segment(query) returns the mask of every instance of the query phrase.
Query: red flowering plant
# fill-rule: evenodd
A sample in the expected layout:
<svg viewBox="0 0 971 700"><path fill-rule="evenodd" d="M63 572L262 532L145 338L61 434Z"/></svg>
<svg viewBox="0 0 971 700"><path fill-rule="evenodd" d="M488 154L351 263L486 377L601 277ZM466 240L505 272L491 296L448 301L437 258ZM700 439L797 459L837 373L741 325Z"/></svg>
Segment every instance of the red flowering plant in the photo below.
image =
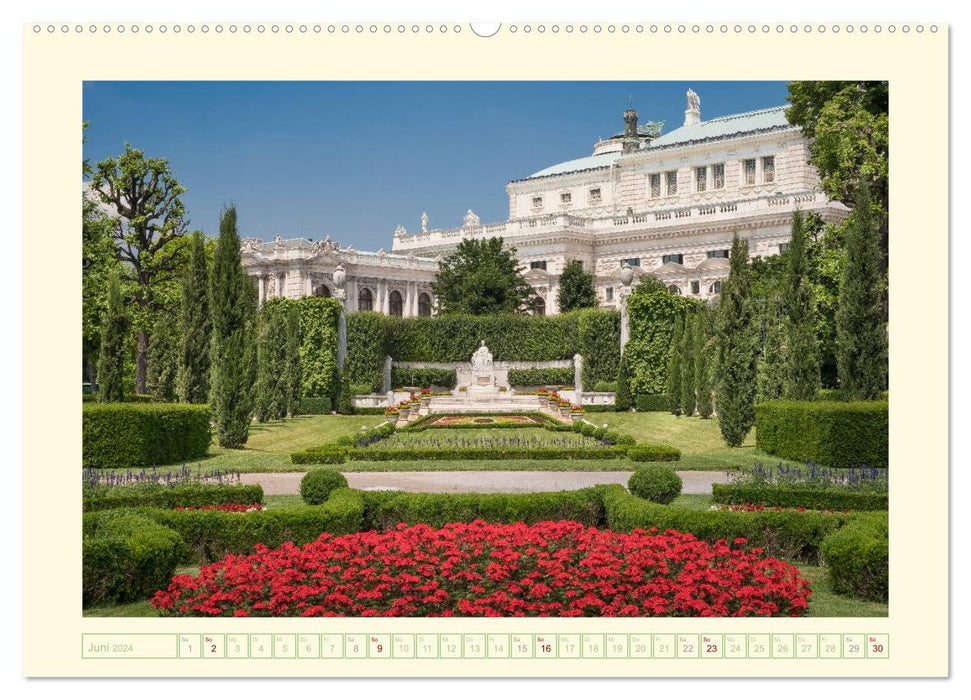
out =
<svg viewBox="0 0 971 700"><path fill-rule="evenodd" d="M421 389L420 393L422 397L429 397L433 394L432 393L430 388L425 388Z"/></svg>
<svg viewBox="0 0 971 700"><path fill-rule="evenodd" d="M165 616L433 617L482 616L634 617L639 616L799 616L805 613L812 590L794 566L765 556L758 547L746 551L744 538L708 544L687 533L638 529L629 534L597 529L570 521L523 524L490 524L479 521L449 524L439 530L423 524L335 537L327 533L303 547L288 543L275 550L257 544L254 555L233 555L200 569L199 576L175 575L166 591L158 591L150 602Z"/></svg>
<svg viewBox="0 0 971 700"><path fill-rule="evenodd" d="M713 506L712 509L717 510L725 510L739 512L785 511L794 512L806 512L811 509L800 506L794 507L772 506L768 507L759 503L746 503L742 504L737 504ZM846 514L855 511L847 510L822 509L817 512L832 514L839 513Z"/></svg>
<svg viewBox="0 0 971 700"><path fill-rule="evenodd" d="M197 507L191 506L177 506L173 509L180 511L215 510L225 512L232 512L239 513L257 510L263 510L262 504L258 503L247 504L241 503L226 503L215 505L205 505Z"/></svg>

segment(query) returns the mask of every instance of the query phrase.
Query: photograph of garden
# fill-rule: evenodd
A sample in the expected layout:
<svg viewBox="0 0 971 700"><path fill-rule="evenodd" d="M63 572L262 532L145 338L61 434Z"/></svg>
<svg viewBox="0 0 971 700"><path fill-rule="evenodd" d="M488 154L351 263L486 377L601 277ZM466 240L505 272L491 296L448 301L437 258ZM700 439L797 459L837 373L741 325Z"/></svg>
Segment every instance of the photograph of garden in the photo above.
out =
<svg viewBox="0 0 971 700"><path fill-rule="evenodd" d="M85 83L83 176L82 549L85 617L733 617L886 617L889 609L888 84L883 82L696 83L299 83ZM354 145L362 163L307 216L338 235L273 234L272 193L252 194L248 178L292 192L318 169L334 168L358 129L383 135ZM431 163L474 130L480 135L467 157L506 174L493 223L485 223L451 188L464 176ZM409 190L411 177L441 190L441 205L461 226L432 228L425 210L410 233L380 190ZM223 104L191 134L176 112L141 123L137 108L191 93ZM252 138L228 113L248 115L276 139L294 138L285 161L257 166ZM546 105L558 99L587 103L560 140L539 144ZM444 114L441 104L515 91L501 115ZM357 233L329 207L381 218L390 247L368 252L369 234ZM411 109L393 137L383 141L386 114L354 109L388 93ZM485 198L495 178L470 173L467 186ZM320 156L302 130L309 127L338 154ZM341 105L314 122L292 116L321 105ZM618 132L587 146L591 123ZM389 150L416 171L399 170L378 158ZM519 142L501 147L487 138L493 128ZM641 122L637 99L657 112ZM208 148L226 163L205 163Z"/></svg>

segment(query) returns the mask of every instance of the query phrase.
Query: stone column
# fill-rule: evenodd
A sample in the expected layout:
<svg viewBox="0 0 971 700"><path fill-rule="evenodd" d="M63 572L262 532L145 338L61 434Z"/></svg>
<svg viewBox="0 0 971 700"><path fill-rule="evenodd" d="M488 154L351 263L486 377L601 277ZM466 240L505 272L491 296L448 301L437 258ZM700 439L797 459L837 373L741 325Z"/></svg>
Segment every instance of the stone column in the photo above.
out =
<svg viewBox="0 0 971 700"><path fill-rule="evenodd" d="M304 296L312 296L314 292L313 287L312 274L309 269L304 271Z"/></svg>
<svg viewBox="0 0 971 700"><path fill-rule="evenodd" d="M623 357L623 354L630 335L629 326L628 301L630 294L630 289L627 287L623 287L619 290L621 317L620 342L620 353Z"/></svg>
<svg viewBox="0 0 971 700"><path fill-rule="evenodd" d="M387 394L392 391L391 382L392 359L391 356L386 356L384 361L383 384L383 393Z"/></svg>
<svg viewBox="0 0 971 700"><path fill-rule="evenodd" d="M413 316L413 283L407 280L405 288L406 292L404 301L403 316L408 317Z"/></svg>
<svg viewBox="0 0 971 700"><path fill-rule="evenodd" d="M282 272L277 274L277 296L281 297L285 297L285 289L287 272Z"/></svg>
<svg viewBox="0 0 971 700"><path fill-rule="evenodd" d="M547 314L560 314L559 297L559 280L558 282L550 284L549 288L547 308L548 308Z"/></svg>
<svg viewBox="0 0 971 700"><path fill-rule="evenodd" d="M262 306L266 299L267 285L268 280L266 274L257 274L258 290L258 305Z"/></svg>
<svg viewBox="0 0 971 700"><path fill-rule="evenodd" d="M358 297L357 279L348 279L347 286L347 298L345 306L346 310L349 312L357 311Z"/></svg>
<svg viewBox="0 0 971 700"><path fill-rule="evenodd" d="M390 315L390 299L389 286L386 280L381 280L381 312L385 315Z"/></svg>
<svg viewBox="0 0 971 700"><path fill-rule="evenodd" d="M347 330L346 317L344 311L339 314L338 323L338 336L337 357L338 367L342 372L347 353Z"/></svg>
<svg viewBox="0 0 971 700"><path fill-rule="evenodd" d="M583 390L582 383L582 371L583 359L580 354L575 354L573 358L574 364L574 380L575 392L577 400L576 403L580 404L582 401L582 394Z"/></svg>

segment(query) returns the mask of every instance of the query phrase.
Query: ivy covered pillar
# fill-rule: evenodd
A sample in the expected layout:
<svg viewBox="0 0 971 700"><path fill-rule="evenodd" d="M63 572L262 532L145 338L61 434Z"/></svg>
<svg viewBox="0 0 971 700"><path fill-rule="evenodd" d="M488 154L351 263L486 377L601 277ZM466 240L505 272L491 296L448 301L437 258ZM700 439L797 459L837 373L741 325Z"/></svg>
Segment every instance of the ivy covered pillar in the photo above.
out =
<svg viewBox="0 0 971 700"><path fill-rule="evenodd" d="M631 292L631 283L633 279L633 271L625 261L621 268L620 275L622 286L619 291L619 297L621 313L620 346L620 353L622 357L630 335L629 326L628 302Z"/></svg>

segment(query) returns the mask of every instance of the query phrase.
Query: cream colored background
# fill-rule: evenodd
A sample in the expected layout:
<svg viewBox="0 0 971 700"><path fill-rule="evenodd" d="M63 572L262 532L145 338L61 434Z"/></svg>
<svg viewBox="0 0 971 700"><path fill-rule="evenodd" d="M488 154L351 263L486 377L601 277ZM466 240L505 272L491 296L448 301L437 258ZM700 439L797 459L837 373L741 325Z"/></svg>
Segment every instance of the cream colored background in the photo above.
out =
<svg viewBox="0 0 971 700"><path fill-rule="evenodd" d="M378 34L350 32L292 32L266 33L221 32L172 33L119 32L70 33L24 30L24 561L24 674L31 676L379 675L402 676L482 675L733 676L945 675L947 671L948 436L947 432L948 328L947 26L919 33L840 32L776 33L773 21L770 33L719 33L665 30L623 33L575 32L511 34L506 27L489 40L477 37L463 24L461 34L427 32ZM889 618L863 619L734 620L668 619L626 620L231 620L82 618L80 595L80 418L77 389L80 360L80 139L82 80L558 80L693 80L889 79L891 87L891 594ZM82 661L81 633L206 632L481 632L635 632L646 633L890 633L890 660L586 661ZM395 104L378 106L393 115Z"/></svg>

